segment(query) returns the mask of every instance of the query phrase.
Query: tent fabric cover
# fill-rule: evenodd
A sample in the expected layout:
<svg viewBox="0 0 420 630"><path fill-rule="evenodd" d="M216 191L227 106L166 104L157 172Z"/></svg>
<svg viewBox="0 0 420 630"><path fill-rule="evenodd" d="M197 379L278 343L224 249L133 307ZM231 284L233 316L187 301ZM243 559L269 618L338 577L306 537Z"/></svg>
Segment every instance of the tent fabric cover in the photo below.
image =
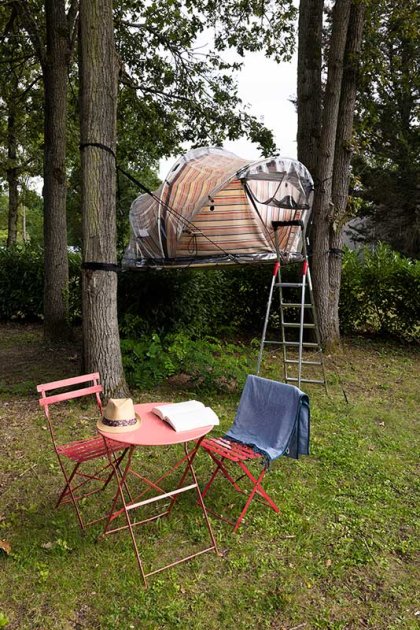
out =
<svg viewBox="0 0 420 630"><path fill-rule="evenodd" d="M122 260L125 268L202 266L250 263L269 261L276 258L275 242L272 221L302 220L306 226L310 215L313 192L313 181L307 169L298 161L277 156L250 162L220 148L206 147L189 151L177 161L160 187L153 195L142 194L133 202L130 212L131 238ZM301 254L301 228L290 226L278 230L279 248L282 256L288 258Z"/></svg>

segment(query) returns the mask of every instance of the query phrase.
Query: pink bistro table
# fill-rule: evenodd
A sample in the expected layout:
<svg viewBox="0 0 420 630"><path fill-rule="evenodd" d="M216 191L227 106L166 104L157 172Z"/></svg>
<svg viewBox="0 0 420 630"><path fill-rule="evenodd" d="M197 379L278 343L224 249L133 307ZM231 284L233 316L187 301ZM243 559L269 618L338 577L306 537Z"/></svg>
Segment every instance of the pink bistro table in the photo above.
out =
<svg viewBox="0 0 420 630"><path fill-rule="evenodd" d="M108 458L115 471L115 477L118 481L118 487L113 500L111 509L103 532L103 536L125 529L129 529L139 569L145 586L147 586L147 577L207 552L212 551L218 554L217 546L194 468L193 462L202 439L212 429L213 425L202 427L190 431L177 432L167 423L156 416L151 410L154 406L164 404L155 402L135 405L135 411L140 415L141 423L139 428L129 432L121 433L111 433L99 430L107 445L107 439L114 441L119 441L129 447L125 468L121 476L117 470L112 457L112 453L108 450ZM197 494L198 504L202 510L211 541L211 546L147 573L145 572L138 548L134 533L134 527L170 514L180 493L195 489ZM132 465L132 460L135 449L143 446L168 446L182 443L185 455L156 480L152 481L135 470ZM150 503L170 499L169 505L164 511L143 520L133 522L129 513ZM159 486L160 482L185 463L182 474L177 485L173 490L165 491ZM144 483L146 487L139 495L133 498L128 488L127 480L129 475L133 475ZM127 525L111 528L112 521L124 514ZM184 485L188 472L190 472L193 483ZM153 496L141 499L152 490L159 492ZM122 506L117 508L119 498ZM189 443L194 444L189 448Z"/></svg>

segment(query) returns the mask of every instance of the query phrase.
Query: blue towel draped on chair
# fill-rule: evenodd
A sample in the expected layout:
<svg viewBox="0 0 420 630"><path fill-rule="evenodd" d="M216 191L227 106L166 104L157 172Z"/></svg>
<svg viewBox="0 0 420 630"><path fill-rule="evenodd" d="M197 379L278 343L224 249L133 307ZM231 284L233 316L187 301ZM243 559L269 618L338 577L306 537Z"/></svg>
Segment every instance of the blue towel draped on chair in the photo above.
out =
<svg viewBox="0 0 420 630"><path fill-rule="evenodd" d="M309 454L310 420L309 397L295 386L274 381L253 375L248 375L233 424L224 437L250 446L265 457L266 465L283 454L296 459L301 455Z"/></svg>

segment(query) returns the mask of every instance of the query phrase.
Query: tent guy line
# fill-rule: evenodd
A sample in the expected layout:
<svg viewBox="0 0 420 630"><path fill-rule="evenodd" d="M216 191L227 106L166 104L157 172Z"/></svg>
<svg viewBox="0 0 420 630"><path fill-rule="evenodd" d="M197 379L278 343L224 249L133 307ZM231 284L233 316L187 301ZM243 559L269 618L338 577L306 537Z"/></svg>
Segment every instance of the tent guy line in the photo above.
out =
<svg viewBox="0 0 420 630"><path fill-rule="evenodd" d="M225 250L188 220L168 204L159 199L156 195L136 178L118 165L116 154L112 149L103 143L91 142L87 142L79 144L79 149L83 150L88 147L93 147L101 149L111 154L114 158L117 170L125 176L141 190L152 198L180 220L185 226L192 228L217 248L225 255L235 260L235 255L230 253ZM112 263L84 262L82 268L86 269L108 271L118 271L119 265ZM243 264L238 261L237 264ZM212 201L210 197L208 201Z"/></svg>

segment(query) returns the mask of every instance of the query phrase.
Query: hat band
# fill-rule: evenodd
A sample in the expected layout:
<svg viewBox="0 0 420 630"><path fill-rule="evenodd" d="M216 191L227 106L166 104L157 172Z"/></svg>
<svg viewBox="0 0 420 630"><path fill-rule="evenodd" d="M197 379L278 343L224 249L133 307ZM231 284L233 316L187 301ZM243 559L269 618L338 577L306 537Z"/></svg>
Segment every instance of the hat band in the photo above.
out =
<svg viewBox="0 0 420 630"><path fill-rule="evenodd" d="M136 417L130 419L114 420L109 419L105 417L102 418L102 423L107 426L112 427L128 426L136 424Z"/></svg>

